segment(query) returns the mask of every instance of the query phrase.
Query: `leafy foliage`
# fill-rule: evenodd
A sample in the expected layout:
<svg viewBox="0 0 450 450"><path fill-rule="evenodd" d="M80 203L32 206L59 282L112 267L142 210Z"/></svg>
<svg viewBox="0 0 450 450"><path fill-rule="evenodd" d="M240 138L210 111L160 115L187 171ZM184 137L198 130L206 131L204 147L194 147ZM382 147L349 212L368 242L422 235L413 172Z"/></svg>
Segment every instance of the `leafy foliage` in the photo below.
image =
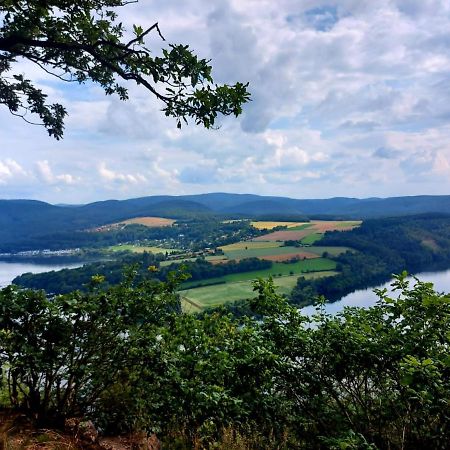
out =
<svg viewBox="0 0 450 450"><path fill-rule="evenodd" d="M166 283L144 281L134 286L132 269L121 284L105 291L98 288L105 279L100 276L92 277L90 293L73 292L69 294L47 297L43 291L20 290L11 285L0 292L0 363L7 374L7 387L12 407L26 409L41 421L59 419L88 411L100 396L116 379L117 375L129 360L129 347L135 336L153 324L160 323L180 307L174 291L175 284L173 278Z"/></svg>
<svg viewBox="0 0 450 450"><path fill-rule="evenodd" d="M212 69L207 60L198 58L186 45L169 45L160 56L153 56L144 41L153 31L163 39L157 23L145 29L138 25L133 25L133 36L125 39L127 34L122 22L118 22L117 9L129 3L122 0L83 0L75 2L58 1L23 1L3 1L0 6L0 16L2 20L0 31L0 103L6 105L13 114L25 117L28 111L40 117L50 136L61 139L64 127L63 120L67 113L64 107L58 103L48 104L46 95L21 74L7 75L19 58L28 60L62 81L84 83L90 80L100 85L108 95L117 94L122 101L128 99L128 91L120 82L132 81L142 86L163 103L165 116L176 117L178 127L190 118L208 128L213 127L218 114L238 116L242 111L242 104L250 100L246 85L239 82L232 86L214 84L211 74Z"/></svg>
<svg viewBox="0 0 450 450"><path fill-rule="evenodd" d="M206 448L224 436L225 430L234 429L238 435L254 436L254 446L265 435L267 448L419 449L446 449L450 429L448 403L450 399L450 296L436 293L430 283L417 282L411 287L404 272L393 284L399 295L395 298L388 297L386 291L378 291L379 303L368 309L348 308L335 316L326 314L319 303L315 316L307 317L276 293L273 282L260 280L255 283L256 296L248 305L252 315L236 317L223 310L196 316L178 313L174 277L166 283L142 283L133 287L131 274L119 287L104 291L99 286L102 277L94 278L90 294L73 293L48 299L42 292L22 291L9 287L0 292L0 356L11 404L41 418L59 418L76 413L89 415L107 431L134 429L157 431L160 436L183 436L188 443L199 442Z"/></svg>

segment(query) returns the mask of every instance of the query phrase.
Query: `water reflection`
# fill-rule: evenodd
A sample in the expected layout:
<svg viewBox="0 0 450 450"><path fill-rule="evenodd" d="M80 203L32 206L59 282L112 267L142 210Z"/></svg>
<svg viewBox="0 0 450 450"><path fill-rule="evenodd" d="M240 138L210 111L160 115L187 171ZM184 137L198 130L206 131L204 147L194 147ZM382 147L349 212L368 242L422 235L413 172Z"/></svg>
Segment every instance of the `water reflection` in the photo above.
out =
<svg viewBox="0 0 450 450"><path fill-rule="evenodd" d="M340 300L333 303L326 304L326 311L333 314L342 310L346 306L369 307L376 303L378 298L373 291L374 288L367 288L369 289L359 290L347 295ZM432 282L436 290L440 292L450 292L450 268L449 270L436 272L425 272L417 274L416 277L425 282ZM309 315L313 314L315 310L314 306L309 306L301 309L303 313ZM378 288L387 288L389 292L391 281L378 286Z"/></svg>
<svg viewBox="0 0 450 450"><path fill-rule="evenodd" d="M15 277L23 274L28 272L35 273L39 273L46 272L54 270L60 270L66 268L74 268L79 267L83 264L79 263L59 264L53 264L45 263L41 264L35 263L10 262L0 261L0 287L4 287L10 284Z"/></svg>

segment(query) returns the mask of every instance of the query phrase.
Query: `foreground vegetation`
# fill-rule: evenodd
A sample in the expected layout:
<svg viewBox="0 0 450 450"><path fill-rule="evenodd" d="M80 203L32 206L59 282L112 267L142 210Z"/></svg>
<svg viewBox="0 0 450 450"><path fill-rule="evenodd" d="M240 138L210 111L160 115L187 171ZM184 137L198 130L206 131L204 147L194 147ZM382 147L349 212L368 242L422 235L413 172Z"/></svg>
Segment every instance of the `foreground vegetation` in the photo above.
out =
<svg viewBox="0 0 450 450"><path fill-rule="evenodd" d="M377 305L368 309L350 308L334 316L326 315L319 302L316 316L306 317L277 293L271 280L255 282L256 297L248 302L249 316L236 317L221 310L197 316L181 312L176 290L184 275L172 275L167 282L135 281L131 270L120 285L100 290L101 277L94 277L88 293L74 292L49 298L41 291L20 290L13 286L0 290L0 360L3 375L2 392L3 406L20 410L36 420L40 426L61 425L66 417L83 416L91 419L108 434L134 430L154 432L171 448L179 446L211 448L228 438L229 448L394 449L443 449L447 446L450 427L448 403L450 399L450 296L436 293L430 284L418 282L411 287L405 279L406 274L396 277L397 298L389 298L383 290Z"/></svg>

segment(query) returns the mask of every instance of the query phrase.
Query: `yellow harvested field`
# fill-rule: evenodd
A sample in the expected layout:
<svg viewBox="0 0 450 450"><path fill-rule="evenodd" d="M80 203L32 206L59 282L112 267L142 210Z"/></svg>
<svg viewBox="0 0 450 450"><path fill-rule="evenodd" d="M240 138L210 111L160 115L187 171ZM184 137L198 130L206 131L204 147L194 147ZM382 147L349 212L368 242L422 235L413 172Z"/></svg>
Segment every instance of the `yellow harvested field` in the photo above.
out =
<svg viewBox="0 0 450 450"><path fill-rule="evenodd" d="M172 226L175 222L175 220L166 218L156 217L138 217L136 218L128 219L120 223L127 224L138 224L143 225L149 227L159 227Z"/></svg>
<svg viewBox="0 0 450 450"><path fill-rule="evenodd" d="M147 227L165 227L172 226L176 221L172 219L165 218L159 217L149 217L138 217L125 220L121 222L113 223L101 226L89 230L87 231L94 232L107 232L124 228L125 226L133 224L138 224L143 225Z"/></svg>
<svg viewBox="0 0 450 450"><path fill-rule="evenodd" d="M297 222L277 221L254 221L250 223L254 227L258 229L266 229L270 230L276 227L281 226L285 226L289 228L304 225L309 223L307 222Z"/></svg>

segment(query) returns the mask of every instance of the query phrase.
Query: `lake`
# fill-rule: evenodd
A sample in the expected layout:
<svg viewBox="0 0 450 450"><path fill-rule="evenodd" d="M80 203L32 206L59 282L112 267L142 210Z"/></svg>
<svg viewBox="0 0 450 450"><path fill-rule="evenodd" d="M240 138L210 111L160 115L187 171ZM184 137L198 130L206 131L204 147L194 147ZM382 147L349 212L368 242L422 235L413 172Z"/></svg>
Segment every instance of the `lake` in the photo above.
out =
<svg viewBox="0 0 450 450"><path fill-rule="evenodd" d="M0 261L0 287L4 287L10 284L15 277L22 274L27 272L36 273L46 272L54 270L58 270L66 268L73 268L80 267L82 263L55 264L43 263L41 264L37 263L33 263L11 262Z"/></svg>
<svg viewBox="0 0 450 450"><path fill-rule="evenodd" d="M32 263L6 262L0 260L0 288L9 285L16 276L27 272L36 273L46 272L54 270L60 270L66 268L74 268L82 266L84 263L56 264L42 263L44 264ZM354 306L367 307L375 304L378 298L373 292L374 287L361 290L358 290L346 296L340 300L326 305L326 310L331 313L335 313L341 310L346 306ZM450 292L450 268L449 270L436 272L423 272L416 275L421 281L433 282L437 291ZM306 314L313 314L315 310L313 306L309 306L301 309ZM379 288L389 288L390 282L384 284L377 287Z"/></svg>
<svg viewBox="0 0 450 450"><path fill-rule="evenodd" d="M373 293L374 287L370 288L359 290L347 295L340 300L326 305L326 311L333 314L342 310L346 306L351 306L368 307L374 305L379 298ZM450 293L450 269L448 270L435 272L423 272L415 275L420 281L431 282L434 284L435 289L439 292ZM309 306L301 309L303 313L309 315L315 313L315 309L313 306ZM389 291L391 281L378 286L377 288L387 288Z"/></svg>

